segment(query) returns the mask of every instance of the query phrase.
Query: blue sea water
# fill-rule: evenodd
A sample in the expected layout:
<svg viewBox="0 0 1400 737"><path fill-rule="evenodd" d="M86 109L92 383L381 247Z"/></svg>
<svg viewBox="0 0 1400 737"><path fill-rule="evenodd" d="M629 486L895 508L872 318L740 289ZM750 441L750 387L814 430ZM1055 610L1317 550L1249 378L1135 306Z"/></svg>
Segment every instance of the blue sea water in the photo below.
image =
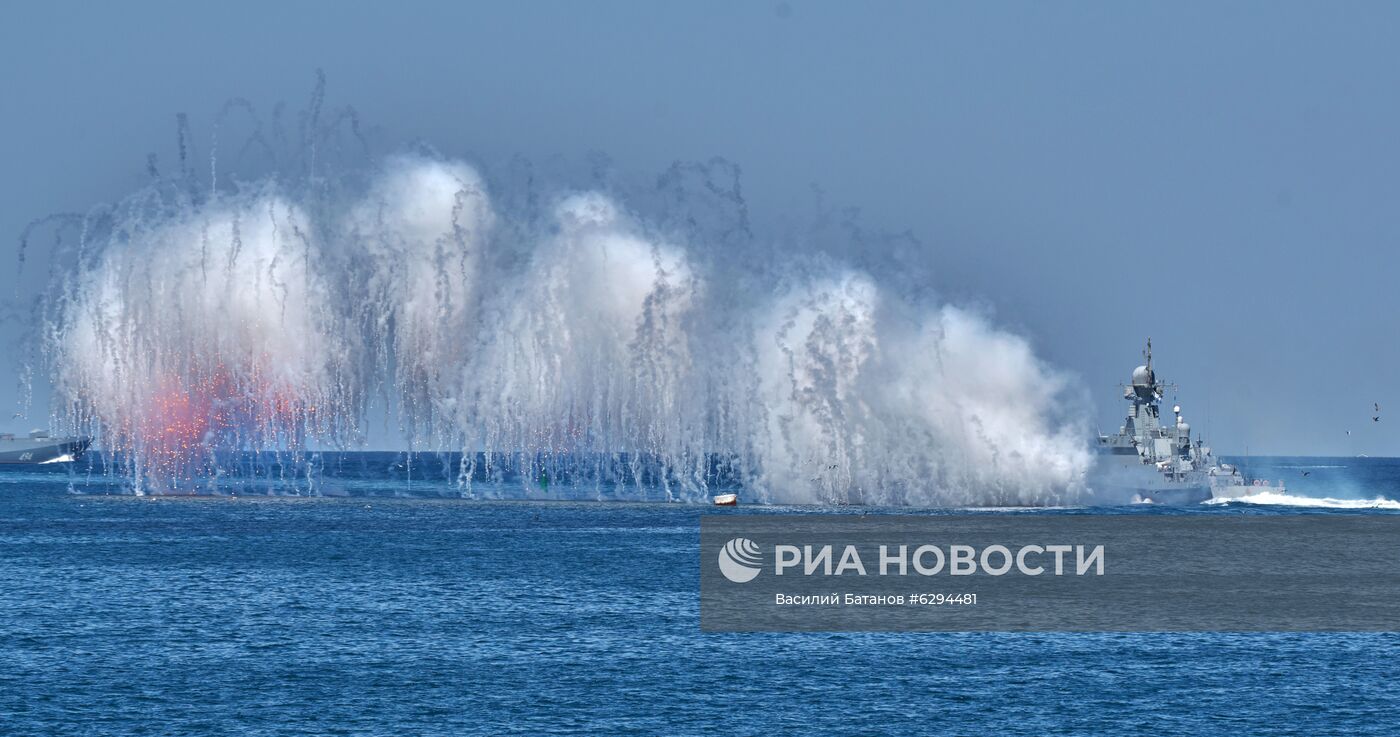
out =
<svg viewBox="0 0 1400 737"><path fill-rule="evenodd" d="M402 458L368 453L340 466L336 497L221 496L154 498L120 494L121 483L60 466L0 469L0 733L104 735L838 734L1077 735L1396 735L1400 727L1400 634L701 634L698 622L698 528L706 507L669 503L443 499L446 481L407 480ZM1150 507L1044 510L1034 514L1396 514L1362 499L1400 498L1400 459L1239 459L1255 474L1288 482L1291 499L1173 509ZM832 510L747 508L739 512Z"/></svg>

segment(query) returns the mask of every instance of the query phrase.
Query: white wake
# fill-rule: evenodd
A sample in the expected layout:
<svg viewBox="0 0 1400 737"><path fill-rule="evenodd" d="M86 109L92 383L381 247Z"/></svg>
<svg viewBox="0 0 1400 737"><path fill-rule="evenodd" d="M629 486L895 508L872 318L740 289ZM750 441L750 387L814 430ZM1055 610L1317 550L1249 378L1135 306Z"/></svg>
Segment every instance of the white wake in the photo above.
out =
<svg viewBox="0 0 1400 737"><path fill-rule="evenodd" d="M1320 498L1266 491L1237 498L1207 500L1204 504L1217 505L1226 505L1234 503L1260 505L1339 509L1359 509L1400 510L1400 501L1378 497L1369 500L1359 499L1340 499L1324 497Z"/></svg>

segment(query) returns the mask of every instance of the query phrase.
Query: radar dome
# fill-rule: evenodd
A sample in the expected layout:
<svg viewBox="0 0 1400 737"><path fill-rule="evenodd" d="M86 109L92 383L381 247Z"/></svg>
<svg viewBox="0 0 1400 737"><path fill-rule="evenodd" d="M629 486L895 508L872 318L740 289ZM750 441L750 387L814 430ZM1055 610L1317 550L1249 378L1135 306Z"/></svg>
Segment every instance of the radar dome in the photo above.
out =
<svg viewBox="0 0 1400 737"><path fill-rule="evenodd" d="M1132 384L1135 386L1151 386L1153 383L1153 371L1144 365L1136 367L1132 374Z"/></svg>

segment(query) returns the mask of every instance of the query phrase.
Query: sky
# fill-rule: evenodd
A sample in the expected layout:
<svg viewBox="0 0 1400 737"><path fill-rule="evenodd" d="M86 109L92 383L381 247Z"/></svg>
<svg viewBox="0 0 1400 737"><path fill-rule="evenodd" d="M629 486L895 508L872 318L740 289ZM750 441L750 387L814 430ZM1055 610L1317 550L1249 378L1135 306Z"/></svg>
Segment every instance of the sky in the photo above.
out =
<svg viewBox="0 0 1400 737"><path fill-rule="evenodd" d="M1151 335L1159 376L1176 383L1186 418L1226 453L1400 456L1400 290L1400 70L1393 40L1400 36L1400 4L1247 3L443 2L41 3L0 0L0 265L0 294L15 294L18 235L35 218L115 200L144 183L147 153L172 157L176 113L186 113L199 137L228 98L245 97L266 111L279 101L304 107L318 69L325 70L330 100L401 140L424 139L453 157L581 157L603 151L619 169L649 177L676 161L722 156L741 165L751 207L776 219L809 206L814 185L876 226L918 235L943 299L989 311L999 325L1028 337L1041 357L1072 375L1094 401L1102 429L1121 424L1121 389ZM12 308L0 330L9 360L25 326ZM17 382L2 381L0 403L18 402Z"/></svg>

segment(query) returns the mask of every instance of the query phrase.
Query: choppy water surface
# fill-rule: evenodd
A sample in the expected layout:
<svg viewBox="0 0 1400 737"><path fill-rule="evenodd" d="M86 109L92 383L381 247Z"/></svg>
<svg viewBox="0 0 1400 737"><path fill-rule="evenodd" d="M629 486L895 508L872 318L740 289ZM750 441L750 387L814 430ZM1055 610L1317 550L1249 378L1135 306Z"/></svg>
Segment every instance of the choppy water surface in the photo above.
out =
<svg viewBox="0 0 1400 737"><path fill-rule="evenodd" d="M700 506L651 502L522 500L518 487L496 488L497 501L430 498L453 487L447 482L413 481L375 455L335 486L345 496L140 498L118 493L122 484L71 476L65 468L0 468L0 721L6 734L766 734L1394 734L1400 730L1400 635L700 634L696 563ZM1384 508L1331 509L1308 500L1400 498L1400 460L1253 459L1252 471L1289 481L1292 503L1235 503L1182 511L1149 507L1037 511L1046 514L1392 514Z"/></svg>

